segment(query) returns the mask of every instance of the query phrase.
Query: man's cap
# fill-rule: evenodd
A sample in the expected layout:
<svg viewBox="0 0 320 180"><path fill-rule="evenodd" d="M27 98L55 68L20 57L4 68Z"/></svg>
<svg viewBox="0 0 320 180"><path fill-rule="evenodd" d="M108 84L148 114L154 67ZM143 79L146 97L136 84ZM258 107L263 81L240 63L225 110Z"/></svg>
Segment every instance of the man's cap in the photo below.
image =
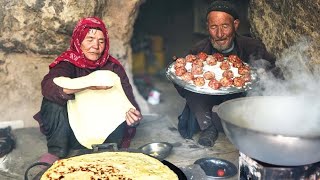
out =
<svg viewBox="0 0 320 180"><path fill-rule="evenodd" d="M224 12L229 14L235 19L239 19L239 16L233 4L232 5L229 1L217 0L210 4L210 5L207 10L207 14L205 15L209 16L207 15L212 11L219 11Z"/></svg>

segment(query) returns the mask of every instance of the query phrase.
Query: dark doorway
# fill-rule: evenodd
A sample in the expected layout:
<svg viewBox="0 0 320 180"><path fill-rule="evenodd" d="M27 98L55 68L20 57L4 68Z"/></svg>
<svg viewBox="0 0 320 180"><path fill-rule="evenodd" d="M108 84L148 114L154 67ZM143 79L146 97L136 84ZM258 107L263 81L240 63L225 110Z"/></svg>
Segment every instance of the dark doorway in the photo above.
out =
<svg viewBox="0 0 320 180"><path fill-rule="evenodd" d="M147 0L140 7L138 16L135 23L133 37L131 41L131 45L133 49L133 74L147 74L152 75L162 73L168 64L172 63L172 56L185 56L192 45L201 39L206 37L205 31L205 15L206 9L213 0L160 0ZM238 9L240 16L241 23L238 33L248 35L250 34L249 25L247 18L248 6L249 0L236 0L232 1ZM202 32L198 29L202 27ZM137 68L134 66L141 66Z"/></svg>

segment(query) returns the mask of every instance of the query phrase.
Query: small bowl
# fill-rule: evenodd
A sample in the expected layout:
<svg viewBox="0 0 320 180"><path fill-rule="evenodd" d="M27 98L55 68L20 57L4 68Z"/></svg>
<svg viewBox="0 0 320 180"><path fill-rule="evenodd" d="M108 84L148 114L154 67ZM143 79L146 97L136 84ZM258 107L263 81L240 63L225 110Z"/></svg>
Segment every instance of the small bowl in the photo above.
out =
<svg viewBox="0 0 320 180"><path fill-rule="evenodd" d="M212 158L210 157L208 158L202 158L195 161L194 164L198 164L204 171L207 176L207 179L228 178L231 177L237 174L238 172L237 167L232 163L226 160L216 158Z"/></svg>
<svg viewBox="0 0 320 180"><path fill-rule="evenodd" d="M152 143L146 144L138 148L140 149L142 153L149 155L156 158L160 160L160 161L164 159L170 154L173 147L170 143L164 142L154 142L156 143Z"/></svg>

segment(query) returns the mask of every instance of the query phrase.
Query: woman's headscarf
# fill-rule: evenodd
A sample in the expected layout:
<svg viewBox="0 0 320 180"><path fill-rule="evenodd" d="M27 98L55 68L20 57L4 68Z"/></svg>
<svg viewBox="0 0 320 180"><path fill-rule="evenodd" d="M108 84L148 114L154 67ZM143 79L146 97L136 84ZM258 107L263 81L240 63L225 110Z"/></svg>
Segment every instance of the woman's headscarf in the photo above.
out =
<svg viewBox="0 0 320 180"><path fill-rule="evenodd" d="M95 69L96 68L101 67L106 64L107 61L111 61L115 63L120 65L120 62L111 56L109 54L109 39L107 30L102 20L96 17L87 17L89 18L84 18L80 20L74 29L71 41L70 42L70 46L68 50L64 52L58 57L49 65L50 69L62 61L66 61L71 63L78 67L83 68ZM105 48L101 56L100 56L98 60L94 61L92 61L86 58L81 49L81 44L85 37L91 28L97 28L101 30L105 38Z"/></svg>

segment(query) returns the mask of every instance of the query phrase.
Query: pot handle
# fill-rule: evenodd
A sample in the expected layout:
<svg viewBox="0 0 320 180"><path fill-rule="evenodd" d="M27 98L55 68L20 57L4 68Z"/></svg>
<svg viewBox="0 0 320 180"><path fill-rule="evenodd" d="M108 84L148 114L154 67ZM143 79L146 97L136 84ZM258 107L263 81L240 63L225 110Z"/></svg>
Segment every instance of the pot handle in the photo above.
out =
<svg viewBox="0 0 320 180"><path fill-rule="evenodd" d="M52 165L51 164L44 162L38 162L34 163L27 168L24 175L24 180L28 180L28 174L30 170L31 169L36 166L41 166L39 165L43 166L47 166L48 168ZM46 169L43 169L44 172ZM40 174L42 172L41 170Z"/></svg>
<svg viewBox="0 0 320 180"><path fill-rule="evenodd" d="M93 151L94 152L98 152L102 149L110 149L114 151L117 151L118 149L118 147L116 143L105 143L103 144L94 144L92 145Z"/></svg>

